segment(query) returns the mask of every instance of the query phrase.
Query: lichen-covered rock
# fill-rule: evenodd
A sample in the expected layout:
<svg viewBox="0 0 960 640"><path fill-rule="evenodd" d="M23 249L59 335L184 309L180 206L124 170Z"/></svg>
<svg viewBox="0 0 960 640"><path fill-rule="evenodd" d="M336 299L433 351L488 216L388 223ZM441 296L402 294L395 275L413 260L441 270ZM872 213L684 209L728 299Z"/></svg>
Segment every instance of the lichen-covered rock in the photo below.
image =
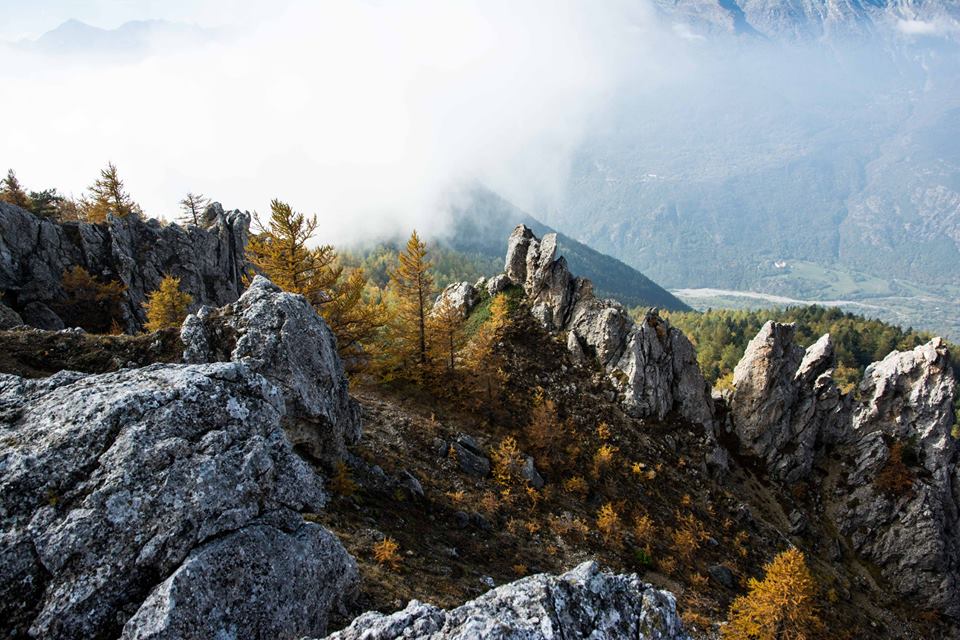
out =
<svg viewBox="0 0 960 640"><path fill-rule="evenodd" d="M860 401L854 411L850 444L842 454L852 462L845 467L847 491L832 512L857 553L878 566L897 594L926 609L937 610L955 617L960 615L960 476L957 441L950 435L954 419L955 381L946 345L938 338L911 351L895 352L868 367L860 387ZM891 455L895 447L900 452L900 464Z"/></svg>
<svg viewBox="0 0 960 640"><path fill-rule="evenodd" d="M165 225L154 219L112 218L101 224L70 222L58 224L11 205L0 203L0 287L6 303L20 313L27 324L45 329L58 329L71 322L69 318L59 318L52 309L67 296L61 285L62 273L77 265L100 279L119 281L125 285L124 303L125 327L130 333L142 330L146 319L142 304L166 274L181 278L180 288L192 296L195 305L209 304L219 306L235 301L243 290L243 278L249 268L244 255L250 220L249 214L238 211L225 212L219 204L213 204L204 212L208 227Z"/></svg>
<svg viewBox="0 0 960 640"><path fill-rule="evenodd" d="M321 526L288 515L287 522L277 522L280 518L265 519L263 523L252 524L198 548L162 583L156 587L134 616L125 624L122 636L124 640L178 640L184 638L297 638L326 628L330 610L345 613L347 603L356 594L357 568L336 538Z"/></svg>
<svg viewBox="0 0 960 640"><path fill-rule="evenodd" d="M320 634L327 614L357 576L353 561L336 541L307 527L298 512L321 509L326 499L319 478L293 451L280 425L284 398L274 385L239 362L202 365L158 365L99 375L62 372L40 381L0 375L0 616L9 635L49 638L113 638L146 601L150 608L138 618L159 634L138 637L218 637L206 629L244 627L247 634L286 629L292 634ZM335 581L283 586L298 549L313 549L322 560L303 559L307 564L294 572L296 577L337 576ZM296 613L286 600L309 592L309 616L283 621L284 615ZM272 588L260 598L248 598L254 583ZM277 562L259 561L268 545L274 545ZM190 627L205 618L211 626ZM135 624L125 634L138 638ZM232 542L228 554L221 545Z"/></svg>
<svg viewBox="0 0 960 640"><path fill-rule="evenodd" d="M360 438L361 422L358 404L349 396L348 384L332 331L303 296L283 292L263 276L256 276L245 293L234 303L218 310L205 308L187 318L181 329L181 338L185 346L184 361L196 363L230 360L243 363L278 386L283 394L287 410L283 423L289 438L318 459L342 458L346 444L355 442Z"/></svg>
<svg viewBox="0 0 960 640"><path fill-rule="evenodd" d="M433 306L433 311L435 312L446 304L457 311L461 317L466 318L472 310L480 301L480 296L479 292L475 286L466 282L459 282L448 285L438 296Z"/></svg>
<svg viewBox="0 0 960 640"><path fill-rule="evenodd" d="M741 445L747 452L763 460L770 475L784 482L791 483L806 478L810 473L818 444L835 442L846 429L849 418L849 403L831 377L837 359L829 335L825 335L805 351L795 343L796 329L794 325L768 321L748 345L742 358L734 370L734 392L731 402L731 413L735 430Z"/></svg>
<svg viewBox="0 0 960 640"><path fill-rule="evenodd" d="M449 611L413 600L405 609L390 615L372 612L360 616L346 629L328 636L328 640L392 640L399 638L414 640L546 640L558 638L590 638L594 640L616 640L624 638L641 638L645 640L682 640L686 638L672 594L642 583L636 575L617 575L600 571L595 563L587 562L559 577L543 574L528 577L495 589L476 599Z"/></svg>

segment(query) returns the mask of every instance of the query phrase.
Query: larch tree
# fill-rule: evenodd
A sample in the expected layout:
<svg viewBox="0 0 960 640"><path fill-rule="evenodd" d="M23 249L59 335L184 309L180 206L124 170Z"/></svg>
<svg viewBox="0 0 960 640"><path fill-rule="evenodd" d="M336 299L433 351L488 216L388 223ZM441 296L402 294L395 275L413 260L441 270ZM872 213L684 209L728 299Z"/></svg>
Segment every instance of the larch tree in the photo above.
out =
<svg viewBox="0 0 960 640"><path fill-rule="evenodd" d="M490 316L477 330L463 350L463 366L469 372L477 391L474 395L479 402L481 408L487 413L488 419L492 419L494 403L505 381L504 364L495 349L503 328L509 323L509 303L505 294L499 294L491 301L489 309Z"/></svg>
<svg viewBox="0 0 960 640"><path fill-rule="evenodd" d="M796 548L790 548L776 556L765 568L765 576L761 581L751 577L748 584L748 594L735 599L730 607L727 624L722 631L722 637L726 640L811 640L818 637L823 627L819 614L817 602L817 585L806 563L804 554Z"/></svg>
<svg viewBox="0 0 960 640"><path fill-rule="evenodd" d="M426 245L419 237L416 231L413 231L403 251L399 252L396 267L390 273L390 286L397 297L397 305L393 335L396 354L401 360L400 366L407 369L412 366L419 368L421 376L429 358L427 335L427 327L429 308L434 292L434 283Z"/></svg>
<svg viewBox="0 0 960 640"><path fill-rule="evenodd" d="M32 203L29 197L21 185L13 169L9 169L7 175L0 183L0 201L28 210L32 210Z"/></svg>
<svg viewBox="0 0 960 640"><path fill-rule="evenodd" d="M258 220L259 232L251 237L247 247L248 259L275 284L286 291L303 295L326 321L337 338L339 352L350 368L356 368L363 359L364 347L384 325L385 315L382 303L367 292L367 278L361 268L345 273L335 250L330 245L310 246L318 225L317 218L294 211L290 205L276 199L271 202L271 218L266 226Z"/></svg>
<svg viewBox="0 0 960 640"><path fill-rule="evenodd" d="M147 317L145 328L149 331L157 331L170 328L179 327L187 316L188 309L193 300L191 295L180 290L181 279L167 275L161 281L158 289L151 293L143 304Z"/></svg>
<svg viewBox="0 0 960 640"><path fill-rule="evenodd" d="M336 254L331 246L326 245L310 248L309 242L315 234L318 224L316 216L310 216L294 211L290 205L275 198L271 203L271 217L267 226L258 220L259 232L250 238L247 249L249 260L277 285L286 291L303 295L316 307L332 299L331 290L340 277L343 270L336 264Z"/></svg>
<svg viewBox="0 0 960 640"><path fill-rule="evenodd" d="M120 177L116 166L111 162L101 171L100 176L90 188L88 197L83 204L84 215L87 221L97 223L106 221L108 215L120 218L125 218L131 216L140 216L142 212L139 206L126 191L124 183Z"/></svg>
<svg viewBox="0 0 960 640"><path fill-rule="evenodd" d="M447 299L443 297L428 315L428 330L433 339L429 341L435 363L441 366L444 372L451 374L455 373L457 357L465 342L464 323L465 319L462 313Z"/></svg>
<svg viewBox="0 0 960 640"><path fill-rule="evenodd" d="M348 370L355 371L362 368L368 359L366 348L386 322L386 309L379 297L379 291L369 291L370 287L364 269L357 268L342 276L334 286L329 301L319 306L318 311L331 328L337 338L338 351Z"/></svg>
<svg viewBox="0 0 960 640"><path fill-rule="evenodd" d="M192 224L196 226L203 226L203 213L210 201L202 194L197 194L189 192L179 203L182 214L179 220L184 224Z"/></svg>
<svg viewBox="0 0 960 640"><path fill-rule="evenodd" d="M77 265L62 274L61 285L66 295L64 299L53 304L54 310L62 317L68 319L72 325L78 326L91 333L112 333L124 316L123 307L126 287L119 281L101 282L83 268Z"/></svg>

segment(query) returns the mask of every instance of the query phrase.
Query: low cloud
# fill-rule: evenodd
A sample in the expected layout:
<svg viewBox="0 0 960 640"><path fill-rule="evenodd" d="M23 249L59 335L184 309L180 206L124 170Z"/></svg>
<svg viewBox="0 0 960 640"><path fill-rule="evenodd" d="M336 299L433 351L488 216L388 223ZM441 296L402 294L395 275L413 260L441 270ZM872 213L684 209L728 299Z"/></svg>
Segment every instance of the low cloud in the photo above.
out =
<svg viewBox="0 0 960 640"><path fill-rule="evenodd" d="M0 77L6 96L0 105L6 133L0 140L0 161L10 164L31 188L54 186L78 196L108 160L116 162L132 193L151 216L175 217L177 200L188 190L202 192L232 207L265 210L274 196L321 217L323 240L341 242L437 227L448 195L469 180L486 183L523 205L546 202L561 190L572 154L584 131L621 80L623 72L657 74L657 65L643 51L656 47L660 35L648 9L613 3L603 10L587 2L450 2L360 3L343 1L293 2L271 18L204 45L179 48L160 41L145 56L85 59L9 49Z"/></svg>

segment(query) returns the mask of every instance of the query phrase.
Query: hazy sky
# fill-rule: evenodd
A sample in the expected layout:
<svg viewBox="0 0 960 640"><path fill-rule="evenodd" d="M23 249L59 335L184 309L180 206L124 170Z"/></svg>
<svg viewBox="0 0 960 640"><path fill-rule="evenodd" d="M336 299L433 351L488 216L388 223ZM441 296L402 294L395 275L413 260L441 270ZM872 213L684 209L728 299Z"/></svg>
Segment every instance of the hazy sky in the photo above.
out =
<svg viewBox="0 0 960 640"><path fill-rule="evenodd" d="M280 8L288 4L287 0L273 0L269 2L259 2L248 0L4 0L0 5L0 39L18 39L22 37L35 37L70 19L77 19L102 28L114 28L125 22L133 20L158 19L193 22L209 26L232 25L250 21L261 16L277 13Z"/></svg>
<svg viewBox="0 0 960 640"><path fill-rule="evenodd" d="M0 22L20 32L43 31L72 16L108 28L132 19L166 18L222 27L228 15L234 36L193 48L161 46L140 59L45 55L7 50L10 60L0 68L0 82L10 94L45 98L0 101L0 119L12 125L0 139L0 164L14 167L25 185L80 195L108 160L117 163L133 194L149 215L174 217L178 199L188 190L204 192L229 206L264 211L272 197L281 197L325 220L325 240L346 240L375 231L388 233L432 226L460 185L481 180L524 207L560 191L573 150L628 66L633 77L655 77L658 65L651 51L665 52L646 4L610 2L601 10L587 1L531 0L363 2L343 0L291 0L282 5L244 2L74 2L40 0L1 6Z"/></svg>

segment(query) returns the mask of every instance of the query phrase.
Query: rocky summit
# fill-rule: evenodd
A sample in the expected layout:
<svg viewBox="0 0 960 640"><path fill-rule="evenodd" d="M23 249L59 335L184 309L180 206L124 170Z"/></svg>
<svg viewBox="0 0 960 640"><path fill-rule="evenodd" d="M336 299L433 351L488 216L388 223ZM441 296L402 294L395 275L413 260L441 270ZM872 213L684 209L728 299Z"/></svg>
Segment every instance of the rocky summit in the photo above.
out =
<svg viewBox="0 0 960 640"><path fill-rule="evenodd" d="M181 329L185 362L194 363L228 361L242 362L274 383L284 396L286 411L282 421L289 438L316 458L338 459L344 455L346 444L355 443L360 436L359 407L350 397L342 362L337 354L335 337L304 297L283 292L264 277L256 276L238 301L221 309L206 307L187 317Z"/></svg>
<svg viewBox="0 0 960 640"><path fill-rule="evenodd" d="M572 276L563 257L557 257L556 234L548 234L540 241L525 225L519 225L510 236L504 272L511 281L524 288L532 313L547 330L567 331L569 349L581 359L594 358L605 368L622 392L624 404L631 413L640 416L653 416L660 419L673 412L695 423L709 425L713 418L710 390L697 365L695 350L683 334L674 329L653 310L640 323L635 323L623 307L614 301L596 299L591 281Z"/></svg>

